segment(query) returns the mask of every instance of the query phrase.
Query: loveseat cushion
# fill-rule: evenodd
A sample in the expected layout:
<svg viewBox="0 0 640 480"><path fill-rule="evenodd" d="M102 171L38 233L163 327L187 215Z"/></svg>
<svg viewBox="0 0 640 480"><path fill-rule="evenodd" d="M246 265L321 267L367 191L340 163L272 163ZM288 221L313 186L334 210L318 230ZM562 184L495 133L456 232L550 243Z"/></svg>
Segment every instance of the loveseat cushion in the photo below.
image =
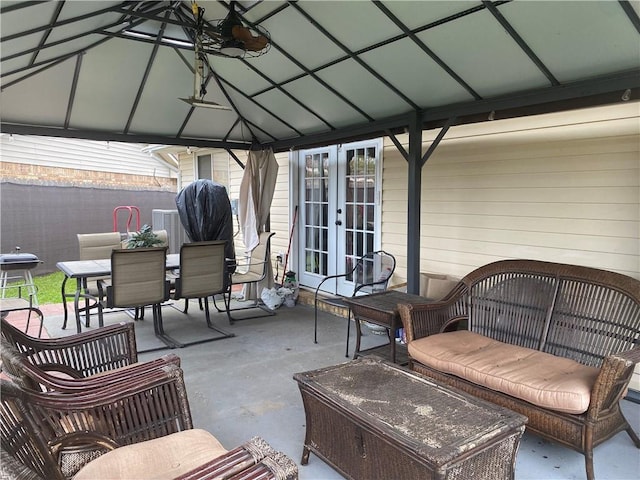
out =
<svg viewBox="0 0 640 480"><path fill-rule="evenodd" d="M409 355L418 362L442 372L454 375L490 389L524 400L541 407L565 413L579 414L586 411L590 401L590 394L600 369L583 365L575 361L530 349L505 343L468 331L456 331L433 335L410 342L408 346Z"/></svg>
<svg viewBox="0 0 640 480"><path fill-rule="evenodd" d="M207 431L199 429L189 429L143 442L120 447L105 454L92 461L84 467L74 476L74 480L121 480L125 479L152 480L178 477L207 462L227 452L217 439Z"/></svg>

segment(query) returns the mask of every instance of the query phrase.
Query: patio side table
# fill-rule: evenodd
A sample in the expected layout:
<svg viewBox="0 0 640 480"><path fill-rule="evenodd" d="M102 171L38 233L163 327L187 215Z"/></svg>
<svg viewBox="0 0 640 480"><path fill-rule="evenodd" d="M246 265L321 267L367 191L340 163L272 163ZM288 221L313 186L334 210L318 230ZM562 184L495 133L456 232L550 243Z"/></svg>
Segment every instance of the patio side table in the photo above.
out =
<svg viewBox="0 0 640 480"><path fill-rule="evenodd" d="M343 299L351 309L356 325L356 344L353 358L366 354L374 354L395 363L405 365L409 362L406 345L396 345L395 338L395 331L402 327L397 305L401 303L412 303L416 304L425 303L432 303L433 301L421 296L393 290L388 290L383 292ZM362 321L384 327L389 338L389 344L361 350L361 344L362 330L361 325Z"/></svg>

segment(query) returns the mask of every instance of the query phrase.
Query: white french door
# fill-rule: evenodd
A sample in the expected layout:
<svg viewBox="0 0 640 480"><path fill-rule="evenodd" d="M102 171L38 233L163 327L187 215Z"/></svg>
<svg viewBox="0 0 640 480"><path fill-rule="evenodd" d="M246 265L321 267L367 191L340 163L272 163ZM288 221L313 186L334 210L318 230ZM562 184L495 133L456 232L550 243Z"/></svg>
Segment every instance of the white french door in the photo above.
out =
<svg viewBox="0 0 640 480"><path fill-rule="evenodd" d="M299 280L302 285L315 288L327 276L341 274L351 270L359 256L379 248L381 183L382 169L382 139L300 151L299 158L299 217L298 221L299 249ZM330 293L350 295L354 287L352 278L339 277L336 281L323 283L322 289Z"/></svg>

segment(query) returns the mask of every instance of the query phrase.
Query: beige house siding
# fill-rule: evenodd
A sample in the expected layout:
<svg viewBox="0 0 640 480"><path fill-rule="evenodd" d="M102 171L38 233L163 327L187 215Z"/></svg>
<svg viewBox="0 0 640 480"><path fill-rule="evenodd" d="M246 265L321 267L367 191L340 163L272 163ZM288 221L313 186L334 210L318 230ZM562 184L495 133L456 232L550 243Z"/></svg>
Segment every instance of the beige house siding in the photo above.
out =
<svg viewBox="0 0 640 480"><path fill-rule="evenodd" d="M89 141L81 139L35 136L12 135L2 134L0 138L0 150L3 162L22 164L39 167L43 167L42 172L49 168L55 168L64 169L68 172L77 172L77 176L87 175L87 172L97 172L112 173L142 177L171 178L176 178L175 167L171 167L163 161L144 151L144 145L129 143L97 141ZM106 179L109 175L103 175Z"/></svg>
<svg viewBox="0 0 640 480"><path fill-rule="evenodd" d="M507 258L528 258L592 266L640 278L640 123L637 103L621 108L606 107L582 116L580 128L560 123L566 120L561 114L530 118L528 127L501 134L496 122L486 126L452 128L423 169L421 217L421 271L445 273L460 277L477 267L495 260ZM406 232L407 164L389 139L385 139L382 245L399 257L394 283L406 282ZM425 132L425 150L437 132ZM503 121L503 129L513 128L513 121ZM405 136L398 139L406 145Z"/></svg>
<svg viewBox="0 0 640 480"><path fill-rule="evenodd" d="M115 142L105 142L49 137L0 134L0 179L5 182L35 185L54 186L92 187L134 190L176 191L177 173L173 167L144 150L144 145Z"/></svg>

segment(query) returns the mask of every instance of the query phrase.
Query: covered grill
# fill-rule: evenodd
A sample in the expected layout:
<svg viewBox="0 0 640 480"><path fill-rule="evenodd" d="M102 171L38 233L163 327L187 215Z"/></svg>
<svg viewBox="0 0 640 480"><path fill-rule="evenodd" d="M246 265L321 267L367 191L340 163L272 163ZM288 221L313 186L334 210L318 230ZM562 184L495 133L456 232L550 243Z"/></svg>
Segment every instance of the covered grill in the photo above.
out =
<svg viewBox="0 0 640 480"><path fill-rule="evenodd" d="M182 189L176 196L176 204L180 220L189 238L193 242L204 241L223 240L227 241L225 252L230 273L235 272L235 251L233 237L233 217L229 198L225 187L219 183L206 179L199 179Z"/></svg>

